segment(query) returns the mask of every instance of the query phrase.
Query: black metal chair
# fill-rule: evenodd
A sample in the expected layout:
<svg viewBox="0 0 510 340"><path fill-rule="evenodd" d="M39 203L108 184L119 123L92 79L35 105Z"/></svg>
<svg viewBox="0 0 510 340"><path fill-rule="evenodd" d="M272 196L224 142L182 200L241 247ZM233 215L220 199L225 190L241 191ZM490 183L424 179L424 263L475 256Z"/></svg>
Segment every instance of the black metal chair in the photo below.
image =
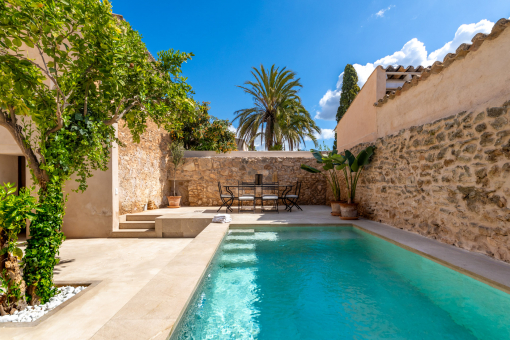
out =
<svg viewBox="0 0 510 340"><path fill-rule="evenodd" d="M242 207L244 202L248 202L252 201L253 203L253 213L255 213L255 204L256 200L255 196L255 187L253 183L250 183L244 184L244 181L243 184L239 184L238 187L238 213L242 212Z"/></svg>
<svg viewBox="0 0 510 340"><path fill-rule="evenodd" d="M222 183L218 182L218 187L222 204L220 207L217 211L218 212L220 211L222 207L226 206L226 211L227 213L230 209L231 213L233 211L231 207L233 203L235 198L233 193L232 192L232 191L227 188L225 188L228 193L223 193L222 189L221 184Z"/></svg>
<svg viewBox="0 0 510 340"><path fill-rule="evenodd" d="M285 210L287 210L289 206L288 205L286 198L286 196L292 189L292 185L288 185L284 187L282 191L279 195L279 198L285 206Z"/></svg>
<svg viewBox="0 0 510 340"><path fill-rule="evenodd" d="M261 191L262 189L261 200L261 210L262 212L267 211L275 211L279 213L278 209L279 205L278 203L280 198L279 195L279 187L278 182L273 182L269 183L266 183L262 184ZM268 210L264 210L264 202L266 201L273 201L272 209Z"/></svg>
<svg viewBox="0 0 510 340"><path fill-rule="evenodd" d="M301 182L297 181L296 186L293 194L286 194L284 199L286 200L286 210L288 209L289 212L291 212L292 208L295 207L302 211L301 207L297 204L297 200L298 201L300 196Z"/></svg>

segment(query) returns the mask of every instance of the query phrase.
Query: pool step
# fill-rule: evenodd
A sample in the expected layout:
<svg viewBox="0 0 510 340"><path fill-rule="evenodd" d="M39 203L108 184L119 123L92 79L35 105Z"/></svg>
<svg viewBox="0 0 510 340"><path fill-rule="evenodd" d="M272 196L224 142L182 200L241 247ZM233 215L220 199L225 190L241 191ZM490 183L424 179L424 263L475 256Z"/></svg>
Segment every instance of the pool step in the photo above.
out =
<svg viewBox="0 0 510 340"><path fill-rule="evenodd" d="M162 214L155 214L157 213L151 214L143 214L137 213L139 214L126 214L125 217L125 221L155 221L156 218L162 216Z"/></svg>
<svg viewBox="0 0 510 340"><path fill-rule="evenodd" d="M119 225L119 229L151 229L155 230L155 221L149 221L151 220L147 221L128 221L120 222Z"/></svg>
<svg viewBox="0 0 510 340"><path fill-rule="evenodd" d="M111 236L111 237L116 238L155 238L157 237L156 232L154 229L150 229L146 228L147 229L131 229L113 230Z"/></svg>
<svg viewBox="0 0 510 340"><path fill-rule="evenodd" d="M245 267L250 267L255 265L258 261L256 255L253 253L223 253L220 257L218 264L222 267L236 268Z"/></svg>
<svg viewBox="0 0 510 340"><path fill-rule="evenodd" d="M228 234L231 235L251 235L255 233L254 229L229 229Z"/></svg>

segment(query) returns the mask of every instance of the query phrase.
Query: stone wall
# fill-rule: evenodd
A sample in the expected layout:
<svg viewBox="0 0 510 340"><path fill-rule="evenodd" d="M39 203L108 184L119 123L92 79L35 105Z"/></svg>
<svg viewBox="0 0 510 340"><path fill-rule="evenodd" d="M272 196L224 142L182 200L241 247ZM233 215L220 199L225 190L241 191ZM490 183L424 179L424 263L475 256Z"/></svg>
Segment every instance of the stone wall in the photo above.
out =
<svg viewBox="0 0 510 340"><path fill-rule="evenodd" d="M228 184L235 184L239 181L254 181L255 174L259 173L264 175L264 181L272 181L273 173L277 174L279 182L285 184L295 184L297 180L302 182L301 195L299 203L304 205L313 204L317 205L329 203L327 198L330 191L324 178L319 174L312 174L300 169L301 164L317 165L314 158L308 157L256 157L252 155L239 157L232 153L233 157L190 157L185 159L185 164L176 172L176 181L177 195L183 196L180 203L184 206L221 206L217 183ZM169 205L166 196L173 195L173 166L168 157L168 145L170 141L167 133L162 129L158 129L154 123L149 122L147 130L141 137L140 143L133 143L128 128L119 124L119 138L125 145L119 148L119 198L120 214L132 213L142 211L145 204L152 200L159 208Z"/></svg>
<svg viewBox="0 0 510 340"><path fill-rule="evenodd" d="M199 158L186 158L186 163L177 173L177 179L187 182L189 206L221 206L217 183L236 185L240 181L254 182L255 174L263 174L264 182L270 182L275 172L279 182L283 184L295 184L297 180L302 182L300 204L307 205L317 205L326 204L327 183L321 174L312 174L300 169L301 164L317 166L315 159L300 157L203 157ZM167 173L170 177L171 170Z"/></svg>
<svg viewBox="0 0 510 340"><path fill-rule="evenodd" d="M510 100L501 107L493 107L480 112L463 112L431 123L402 130L398 134L379 138L374 144L377 148L372 162L366 169L360 180L357 195L361 213L368 218L414 232L462 248L483 253L505 261L510 262L510 211L507 201L510 195ZM369 144L362 144L354 148L355 153Z"/></svg>
<svg viewBox="0 0 510 340"><path fill-rule="evenodd" d="M133 143L129 129L121 122L118 129L119 139L124 143L124 147L119 147L119 196L120 200L119 205L120 214L139 212L143 210L143 206L150 200L154 202L157 206L164 206L166 198L165 194L169 189L170 184L167 179L167 154L168 144L170 140L168 134L162 129L158 129L155 123L149 122L146 132L140 137L140 143Z"/></svg>

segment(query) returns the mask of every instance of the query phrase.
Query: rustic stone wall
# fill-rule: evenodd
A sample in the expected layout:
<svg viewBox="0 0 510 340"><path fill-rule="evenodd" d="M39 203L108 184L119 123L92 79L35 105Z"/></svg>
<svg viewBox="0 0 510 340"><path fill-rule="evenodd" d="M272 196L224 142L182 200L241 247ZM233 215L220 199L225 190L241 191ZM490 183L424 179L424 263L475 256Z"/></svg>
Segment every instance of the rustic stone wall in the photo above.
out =
<svg viewBox="0 0 510 340"><path fill-rule="evenodd" d="M326 180L319 174L312 174L300 169L301 164L317 166L316 160L312 158L294 157L199 157L195 158L186 158L186 163L177 173L177 179L181 181L185 179L188 187L188 198L190 206L221 206L217 183L236 185L240 181L253 182L256 174L263 174L264 182L270 182L275 172L279 182L283 184L295 184L297 180L302 182L300 204L307 205L317 205L326 204ZM167 174L171 176L171 170Z"/></svg>
<svg viewBox="0 0 510 340"><path fill-rule="evenodd" d="M119 147L119 182L120 214L139 212L143 210L143 206L151 200L158 206L164 205L166 200L165 194L170 184L167 179L167 154L168 144L170 140L167 133L162 129L158 129L156 125L152 122L148 122L148 126L146 132L140 137L140 143L133 143L129 129L119 122L118 135L120 140L124 143L124 147Z"/></svg>
<svg viewBox="0 0 510 340"><path fill-rule="evenodd" d="M181 195L181 206L221 206L217 183L228 184L235 184L239 181L254 181L255 174L263 174L265 182L272 181L273 173L277 174L279 182L285 184L295 184L297 180L302 182L301 195L299 203L304 205L313 204L317 205L329 203L330 191L324 178L319 174L312 174L300 169L301 164L317 165L315 158L295 157L194 157L186 158L184 165L176 172L176 181L177 195ZM173 195L173 164L169 162L168 153L168 145L170 141L167 133L162 129L158 129L154 123L149 122L147 130L141 137L140 143L133 142L128 128L120 124L119 129L119 138L125 145L119 148L119 196L120 214L132 213L142 211L145 204L152 200L159 208L169 205L166 196Z"/></svg>
<svg viewBox="0 0 510 340"><path fill-rule="evenodd" d="M380 138L375 142L376 150L373 161L366 169L360 180L356 199L360 204L360 212L366 217L426 236L462 248L483 253L510 263L510 211L507 201L510 195L510 100L501 107L493 107L480 112L464 112L431 123L402 130L396 135ZM368 145L360 144L353 149L355 153Z"/></svg>

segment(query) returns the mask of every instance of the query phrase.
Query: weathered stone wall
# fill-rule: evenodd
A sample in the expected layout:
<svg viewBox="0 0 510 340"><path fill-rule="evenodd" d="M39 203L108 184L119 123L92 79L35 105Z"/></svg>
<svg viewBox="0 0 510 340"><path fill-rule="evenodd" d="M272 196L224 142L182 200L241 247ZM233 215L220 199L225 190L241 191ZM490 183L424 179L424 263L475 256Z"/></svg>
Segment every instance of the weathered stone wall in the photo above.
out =
<svg viewBox="0 0 510 340"><path fill-rule="evenodd" d="M264 175L264 182L272 181L272 177L275 172L280 183L293 185L298 181L302 181L300 204L313 204L317 205L329 203L327 198L330 193L325 180L320 174L312 174L300 169L301 164L317 165L315 158L295 157L237 157L194 157L186 158L184 165L176 172L176 181L177 195L182 196L181 201L182 206L221 206L217 183L228 184L236 184L240 181L254 181L255 174L259 173ZM127 127L119 125L119 139L126 145L119 148L119 196L120 214L132 213L142 211L145 204L152 200L159 208L169 205L166 196L173 195L173 164L169 162L168 153L168 145L170 141L167 133L149 121L147 130L141 137L140 143L133 143Z"/></svg>
<svg viewBox="0 0 510 340"><path fill-rule="evenodd" d="M464 112L427 124L403 130L396 135L380 138L375 142L376 150L373 161L366 169L360 180L357 195L361 213L368 218L398 227L466 249L483 253L505 261L510 261L510 212L507 201L510 195L510 101L501 107L488 108L482 112ZM368 145L361 144L354 148L354 153Z"/></svg>
<svg viewBox="0 0 510 340"><path fill-rule="evenodd" d="M164 205L166 200L165 194L170 184L167 179L167 154L168 144L170 140L167 133L162 129L158 129L156 125L152 122L148 122L148 126L146 132L140 137L140 143L133 143L129 129L121 122L118 129L119 138L125 145L119 148L119 196L120 214L139 212L143 210L143 206L151 200L158 206Z"/></svg>
<svg viewBox="0 0 510 340"><path fill-rule="evenodd" d="M184 166L177 171L177 180L186 180L188 188L188 197L190 206L221 206L217 183L221 181L222 185L231 184L236 185L238 181L253 182L256 174L263 174L264 182L270 182L274 173L276 173L279 183L293 185L298 181L302 181L300 204L307 205L317 205L326 204L326 182L321 174L312 174L300 169L301 164L317 166L316 160L312 158L294 157L203 157L199 158L187 158ZM170 167L168 175L171 175Z"/></svg>

